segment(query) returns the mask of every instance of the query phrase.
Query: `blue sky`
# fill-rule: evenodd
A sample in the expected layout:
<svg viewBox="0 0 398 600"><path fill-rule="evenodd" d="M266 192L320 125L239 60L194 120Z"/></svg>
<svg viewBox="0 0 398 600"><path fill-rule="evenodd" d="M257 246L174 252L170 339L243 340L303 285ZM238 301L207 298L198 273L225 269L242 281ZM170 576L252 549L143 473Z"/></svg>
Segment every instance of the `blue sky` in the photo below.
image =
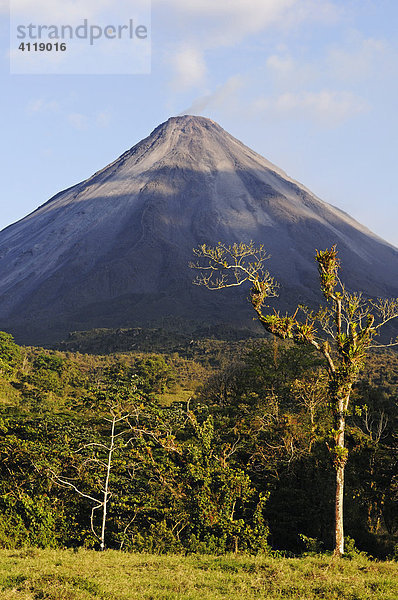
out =
<svg viewBox="0 0 398 600"><path fill-rule="evenodd" d="M200 114L212 118L233 135L279 166L323 199L346 211L386 240L398 246L398 207L396 185L398 146L398 2L390 0L152 0L152 69L149 75L9 75L9 5L0 0L1 63L2 196L0 218L0 229L26 215L59 191L91 175L149 134L151 130L170 116L182 113ZM12 0L22 16L29 5L42 16L50 5L60 4L66 20L69 14L94 15L99 6L114 10L118 0Z"/></svg>

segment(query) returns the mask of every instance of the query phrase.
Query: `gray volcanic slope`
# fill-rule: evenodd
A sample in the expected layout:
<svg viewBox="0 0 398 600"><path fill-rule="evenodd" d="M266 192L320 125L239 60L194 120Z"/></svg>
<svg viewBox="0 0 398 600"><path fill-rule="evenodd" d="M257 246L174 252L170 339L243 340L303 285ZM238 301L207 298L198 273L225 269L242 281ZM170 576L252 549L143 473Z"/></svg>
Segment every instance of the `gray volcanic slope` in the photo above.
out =
<svg viewBox="0 0 398 600"><path fill-rule="evenodd" d="M280 298L275 305L287 309L298 302L314 303L319 301L314 251L336 243L343 263L343 276L351 289L365 290L368 295L398 296L398 250L381 239L340 210L320 200L278 168L231 136L217 124L203 117L185 116L171 118L111 164L88 179L58 194L31 214L0 232L0 328L12 332L18 340L28 343L44 343L59 339L72 330L96 327L116 327L138 325L170 315L214 322L252 322L244 290L213 292L192 285L193 272L187 266L192 257L192 248L201 243L249 241L263 242L271 255L268 267L281 283Z"/></svg>

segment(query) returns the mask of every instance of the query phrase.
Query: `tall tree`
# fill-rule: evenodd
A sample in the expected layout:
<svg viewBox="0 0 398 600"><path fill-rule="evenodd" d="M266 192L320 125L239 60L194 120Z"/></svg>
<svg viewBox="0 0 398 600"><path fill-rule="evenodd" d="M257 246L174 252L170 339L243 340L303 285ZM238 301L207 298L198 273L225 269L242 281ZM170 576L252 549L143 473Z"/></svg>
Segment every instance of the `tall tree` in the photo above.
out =
<svg viewBox="0 0 398 600"><path fill-rule="evenodd" d="M368 299L360 293L349 293L338 276L340 264L337 254L336 246L316 253L321 290L327 302L317 312L299 304L293 315L287 314L281 315L279 311L269 311L266 302L268 298L277 296L278 284L265 268L265 262L270 258L263 245L255 246L254 242L229 245L219 243L214 248L203 244L193 251L198 260L191 267L197 269L199 273L194 283L215 290L239 286L247 282L251 283L250 300L260 322L267 332L281 339L291 339L298 345L310 344L322 355L328 378L328 398L334 421L331 437L330 450L336 474L335 509L335 556L341 556L344 552L343 507L344 475L348 454L345 442L345 425L353 385L365 363L367 353L370 348L398 344L398 339L387 344L380 344L375 340L381 328L398 316L398 299Z"/></svg>

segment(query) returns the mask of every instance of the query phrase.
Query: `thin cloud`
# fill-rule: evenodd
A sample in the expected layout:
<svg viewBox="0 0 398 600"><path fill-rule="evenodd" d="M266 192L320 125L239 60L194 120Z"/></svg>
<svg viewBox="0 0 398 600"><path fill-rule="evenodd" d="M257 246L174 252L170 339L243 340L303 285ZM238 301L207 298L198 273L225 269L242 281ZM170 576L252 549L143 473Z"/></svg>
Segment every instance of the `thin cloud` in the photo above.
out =
<svg viewBox="0 0 398 600"><path fill-rule="evenodd" d="M206 23L206 27L201 29L201 38L203 43L210 47L215 47L225 45L232 45L249 35L258 33L272 26L284 29L294 27L305 21L312 22L335 23L342 11L332 0L191 0L169 0L167 7L168 13L178 13L179 20L183 27L199 20ZM153 0L154 6L161 8L163 4L162 0ZM192 32L193 27L186 30Z"/></svg>
<svg viewBox="0 0 398 600"><path fill-rule="evenodd" d="M269 55L266 61L267 74L271 76L276 88L279 92L300 90L300 88L321 87L328 81L331 87L339 87L343 83L353 89L364 81L369 80L377 74L386 74L389 65L392 61L393 54L384 40L362 37L357 33L340 44L326 47L321 55L309 58L306 62L305 57L299 60L290 53L287 47L283 47L276 53Z"/></svg>
<svg viewBox="0 0 398 600"><path fill-rule="evenodd" d="M170 62L174 74L171 85L174 89L179 91L201 86L205 83L207 71L205 60L202 52L197 48L184 45L178 49L176 53L171 57Z"/></svg>
<svg viewBox="0 0 398 600"><path fill-rule="evenodd" d="M201 114L206 108L222 108L227 109L231 107L231 105L235 104L235 94L244 84L244 78L238 75L230 78L222 85L216 88L216 90L212 93L206 94L198 98L186 109L180 113L180 115L189 114Z"/></svg>
<svg viewBox="0 0 398 600"><path fill-rule="evenodd" d="M266 61L266 66L269 72L272 76L277 86L283 89L291 89L294 87L307 85L317 79L319 70L314 64L299 62L286 52L279 54L273 54L268 57Z"/></svg>
<svg viewBox="0 0 398 600"><path fill-rule="evenodd" d="M57 101L43 98L37 98L32 100L26 105L26 110L33 118L46 117L50 115L57 115L57 118L65 121L76 130L81 131L90 128L104 128L108 127L111 121L111 116L108 110L98 110L94 115L89 116L80 112L71 110L66 106Z"/></svg>
<svg viewBox="0 0 398 600"><path fill-rule="evenodd" d="M160 0L152 0L159 20L163 22L165 30L171 23L176 37L182 40L178 48L169 47L166 62L172 71L172 88L177 91L205 87L207 72L205 56L220 47L237 46L246 38L257 35L267 30L282 31L300 26L304 22L321 22L327 25L335 23L342 13L331 0L192 0L170 0L165 9L165 3Z"/></svg>
<svg viewBox="0 0 398 600"><path fill-rule="evenodd" d="M59 112L60 108L60 104L56 101L49 101L42 98L38 98L33 100L28 103L27 108L28 113L49 113Z"/></svg>
<svg viewBox="0 0 398 600"><path fill-rule="evenodd" d="M319 124L329 127L336 127L348 119L366 112L370 110L370 107L366 100L349 91L322 90L317 92L305 91L295 93L289 92L280 95L276 97L260 97L252 103L252 110L258 114L270 114L297 119L305 119L315 121Z"/></svg>
<svg viewBox="0 0 398 600"><path fill-rule="evenodd" d="M86 115L79 113L70 113L67 118L72 127L73 127L78 130L84 130L88 128L88 118Z"/></svg>
<svg viewBox="0 0 398 600"><path fill-rule="evenodd" d="M330 70L331 75L339 79L346 80L351 82L358 81L371 77L376 71L383 67L387 50L386 43L382 40L371 38L359 39L348 48L335 47L330 50L327 59L327 64Z"/></svg>

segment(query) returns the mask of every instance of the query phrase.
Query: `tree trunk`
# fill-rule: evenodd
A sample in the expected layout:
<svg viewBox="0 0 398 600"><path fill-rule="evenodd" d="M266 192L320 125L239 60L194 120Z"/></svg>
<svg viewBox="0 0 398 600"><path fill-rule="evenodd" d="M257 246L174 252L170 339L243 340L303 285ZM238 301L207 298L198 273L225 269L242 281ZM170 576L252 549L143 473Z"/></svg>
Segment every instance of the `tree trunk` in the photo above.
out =
<svg viewBox="0 0 398 600"><path fill-rule="evenodd" d="M110 445L108 449L108 456L106 477L105 482L103 494L103 505L102 522L100 542L100 547L101 551L105 551L105 533L107 513L107 508L109 497L109 484L110 474L112 463L112 457L114 449L115 436L115 432L116 416L113 416L111 432L111 441Z"/></svg>
<svg viewBox="0 0 398 600"><path fill-rule="evenodd" d="M344 472L345 466L343 465L336 468L336 485L335 508L335 542L334 555L341 557L344 552L344 539L343 516L343 506L344 484Z"/></svg>
<svg viewBox="0 0 398 600"><path fill-rule="evenodd" d="M344 537L343 514L344 482L344 477L345 467L347 460L347 450L345 447L344 435L345 431L345 425L344 406L343 401L339 399L338 404L338 410L336 426L337 431L336 436L334 454L334 464L336 471L335 515L335 539L334 556L341 557L344 553Z"/></svg>

